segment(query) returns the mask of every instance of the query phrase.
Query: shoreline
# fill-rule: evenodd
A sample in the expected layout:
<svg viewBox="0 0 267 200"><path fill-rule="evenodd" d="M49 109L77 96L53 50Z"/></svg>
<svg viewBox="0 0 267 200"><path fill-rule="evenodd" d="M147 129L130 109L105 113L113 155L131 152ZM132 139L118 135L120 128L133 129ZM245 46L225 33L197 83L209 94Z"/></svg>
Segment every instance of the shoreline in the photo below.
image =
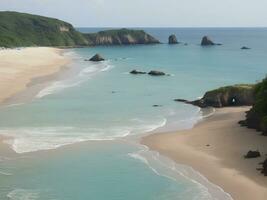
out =
<svg viewBox="0 0 267 200"><path fill-rule="evenodd" d="M34 88L32 92L35 93L39 91L44 87L52 80L54 80L57 76L71 61L71 60L63 55L63 49L54 48L46 47L28 47L21 49L8 49L0 51L0 71L1 73L0 77L1 81L0 92L0 106L7 106L15 101L14 105L15 104L22 99L30 100L32 95L28 94L27 90Z"/></svg>
<svg viewBox="0 0 267 200"><path fill-rule="evenodd" d="M140 142L151 150L158 152L162 155L171 159L177 163L189 166L203 175L210 181L220 187L226 192L230 194L234 200L249 200L254 199L261 200L265 200L267 195L267 183L266 178L255 169L260 167L258 163L263 161L267 152L267 138L262 136L254 130L239 126L238 122L245 117L245 113L250 107L232 107L217 109L213 115L203 119L191 129L167 133L156 133L143 137ZM259 149L262 154L261 158L251 159L244 159L244 155L250 150L255 150Z"/></svg>

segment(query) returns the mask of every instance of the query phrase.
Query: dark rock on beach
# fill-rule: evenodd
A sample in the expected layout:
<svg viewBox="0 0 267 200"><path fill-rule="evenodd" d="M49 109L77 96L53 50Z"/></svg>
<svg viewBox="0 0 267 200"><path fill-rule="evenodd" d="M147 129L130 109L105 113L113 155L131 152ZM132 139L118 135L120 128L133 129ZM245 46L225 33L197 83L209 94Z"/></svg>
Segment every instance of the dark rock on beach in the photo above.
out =
<svg viewBox="0 0 267 200"><path fill-rule="evenodd" d="M169 44L178 44L178 42L176 36L173 34L169 36L168 41Z"/></svg>
<svg viewBox="0 0 267 200"><path fill-rule="evenodd" d="M148 74L146 72L135 70L133 70L129 73L132 74L136 74L134 75L141 74Z"/></svg>
<svg viewBox="0 0 267 200"><path fill-rule="evenodd" d="M104 61L105 59L99 54L97 54L93 56L89 61L99 62L100 61Z"/></svg>
<svg viewBox="0 0 267 200"><path fill-rule="evenodd" d="M267 176L267 158L262 164L262 166L261 173L265 175L263 176Z"/></svg>
<svg viewBox="0 0 267 200"><path fill-rule="evenodd" d="M248 151L248 153L243 157L247 159L260 157L261 155L259 151L250 151L252 150Z"/></svg>
<svg viewBox="0 0 267 200"><path fill-rule="evenodd" d="M222 87L218 89L206 92L203 98L194 101L190 101L182 99L175 99L175 101L181 102L194 105L202 108L211 107L215 107L217 108L231 106L249 106L253 104L255 100L254 93L254 85L244 84L242 85L238 85Z"/></svg>
<svg viewBox="0 0 267 200"><path fill-rule="evenodd" d="M215 45L215 44L208 36L204 36L202 39L201 44L201 46L208 46Z"/></svg>
<svg viewBox="0 0 267 200"><path fill-rule="evenodd" d="M148 73L148 74L152 76L162 76L167 75L165 73L160 71L153 70Z"/></svg>

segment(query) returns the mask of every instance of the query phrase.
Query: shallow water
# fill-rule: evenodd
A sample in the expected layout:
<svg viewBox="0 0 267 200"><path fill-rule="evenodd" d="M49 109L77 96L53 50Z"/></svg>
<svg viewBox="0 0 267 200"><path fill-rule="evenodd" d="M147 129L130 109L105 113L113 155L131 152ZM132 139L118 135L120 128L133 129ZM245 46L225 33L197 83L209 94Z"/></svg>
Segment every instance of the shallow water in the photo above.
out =
<svg viewBox="0 0 267 200"><path fill-rule="evenodd" d="M73 57L73 62L63 78L52 83L37 94L33 101L20 105L5 107L0 108L0 134L14 137L7 142L18 154L14 154L13 158L1 159L0 166L0 195L1 199L90 199L190 199L225 199L229 198L226 194L196 175L189 167L177 166L154 153L150 152L137 144L130 136L139 136L162 126L161 130L168 130L189 128L203 116L198 108L172 101L176 98L195 99L202 96L205 91L221 86L238 83L253 83L263 78L266 72L267 60L265 54L267 47L267 29L148 29L148 31L164 42L169 34L176 33L180 41L187 42L187 47L182 44L170 46L166 44L144 46L102 47L67 50L66 54ZM162 77L152 77L148 75L132 75L128 73L133 69L148 71L154 69L163 71L171 75ZM205 48L199 46L201 37L206 34L210 35L215 41L225 45ZM87 62L83 59L87 59L96 53L100 53L108 60L100 63ZM91 141L74 147L70 146L48 151L38 151L52 149L83 141ZM246 51L240 50L240 46L248 46L253 49ZM162 105L154 108L153 105Z"/></svg>

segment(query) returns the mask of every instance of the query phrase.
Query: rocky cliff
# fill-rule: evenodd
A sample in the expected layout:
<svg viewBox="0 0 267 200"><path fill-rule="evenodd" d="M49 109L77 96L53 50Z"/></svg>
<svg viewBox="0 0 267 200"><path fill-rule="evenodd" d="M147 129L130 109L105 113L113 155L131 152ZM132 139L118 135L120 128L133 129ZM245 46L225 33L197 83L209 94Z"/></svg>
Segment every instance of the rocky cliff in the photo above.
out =
<svg viewBox="0 0 267 200"><path fill-rule="evenodd" d="M254 89L254 85L244 84L240 85L238 85L222 87L218 89L206 92L204 96L201 99L193 101L189 101L181 99L176 99L176 101L184 102L190 104L192 104L198 106L202 108L209 107L215 107L217 108L231 106L238 106L253 105L255 101Z"/></svg>
<svg viewBox="0 0 267 200"><path fill-rule="evenodd" d="M155 44L160 42L152 36L141 30L135 30L123 29L103 31L97 33L85 34L76 31L72 25L66 22L56 19L41 16L15 12L0 12L0 47L45 46L51 46L72 47L83 46L106 45L119 45L142 44Z"/></svg>
<svg viewBox="0 0 267 200"><path fill-rule="evenodd" d="M262 132L264 134L262 135L267 135L267 79L266 77L263 81L255 85L255 89L254 93L255 97L255 101L253 105L253 106L249 112L247 112L246 119L246 120L240 122L240 124L249 127L247 128L252 128Z"/></svg>
<svg viewBox="0 0 267 200"><path fill-rule="evenodd" d="M160 43L159 41L152 36L141 30L120 29L119 29L117 30L113 30L101 31L97 33L88 34L84 34L84 35L87 39L91 45L123 45L144 44L156 44Z"/></svg>
<svg viewBox="0 0 267 200"><path fill-rule="evenodd" d="M0 12L0 46L5 47L31 46L81 46L88 45L88 41L84 37L82 34L75 30L71 24L56 19L22 13L14 12Z"/></svg>

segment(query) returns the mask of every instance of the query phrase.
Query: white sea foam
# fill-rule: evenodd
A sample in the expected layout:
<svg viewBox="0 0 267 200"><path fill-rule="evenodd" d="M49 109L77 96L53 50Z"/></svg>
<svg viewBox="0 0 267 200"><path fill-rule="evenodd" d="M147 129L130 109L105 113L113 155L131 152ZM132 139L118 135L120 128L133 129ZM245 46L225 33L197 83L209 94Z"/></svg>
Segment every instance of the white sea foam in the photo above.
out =
<svg viewBox="0 0 267 200"><path fill-rule="evenodd" d="M107 65L105 68L101 69L101 72L109 71L111 69L115 67L112 65Z"/></svg>
<svg viewBox="0 0 267 200"><path fill-rule="evenodd" d="M90 65L86 67L81 69L81 70L78 74L73 76L69 78L58 81L53 82L53 83L42 90L36 95L36 98L42 98L48 95L52 94L57 93L67 88L75 87L80 85L95 75L100 72L105 72L115 67L112 65L110 65L108 61L106 61L96 64L90 64Z"/></svg>
<svg viewBox="0 0 267 200"><path fill-rule="evenodd" d="M4 142L10 146L15 152L20 153L25 153L58 148L62 146L76 143L81 142L88 141L111 140L123 138L130 135L134 135L142 133L149 132L165 124L167 120L160 120L155 124L146 124L145 122L136 124L132 124L131 126L111 127L103 128L93 128L87 127L83 128L79 127L47 127L43 128L39 127L30 127L18 128L10 129L12 128L4 129L0 130L0 134L9 137Z"/></svg>
<svg viewBox="0 0 267 200"><path fill-rule="evenodd" d="M71 83L70 81L70 83L62 81L57 81L53 83L51 83L53 84L49 86L40 91L36 96L36 98L41 98L48 95L58 92L66 88L74 87L79 85L82 82L80 81Z"/></svg>
<svg viewBox="0 0 267 200"><path fill-rule="evenodd" d="M1 171L0 170L0 175L10 176L14 174L12 174L7 172Z"/></svg>
<svg viewBox="0 0 267 200"><path fill-rule="evenodd" d="M7 198L11 200L36 200L39 198L39 194L38 191L32 190L18 189L16 189L7 194Z"/></svg>
<svg viewBox="0 0 267 200"><path fill-rule="evenodd" d="M149 151L147 147L146 147L141 150L137 152L127 154L131 157L140 161L145 164L154 172L158 175L162 176L174 181L178 181L184 178L192 182L195 187L199 188L200 193L193 199L200 200L233 200L231 196L218 186L212 183L205 177L203 175L196 171L191 167L184 165L177 164L173 161L167 158L162 156L157 152Z"/></svg>

